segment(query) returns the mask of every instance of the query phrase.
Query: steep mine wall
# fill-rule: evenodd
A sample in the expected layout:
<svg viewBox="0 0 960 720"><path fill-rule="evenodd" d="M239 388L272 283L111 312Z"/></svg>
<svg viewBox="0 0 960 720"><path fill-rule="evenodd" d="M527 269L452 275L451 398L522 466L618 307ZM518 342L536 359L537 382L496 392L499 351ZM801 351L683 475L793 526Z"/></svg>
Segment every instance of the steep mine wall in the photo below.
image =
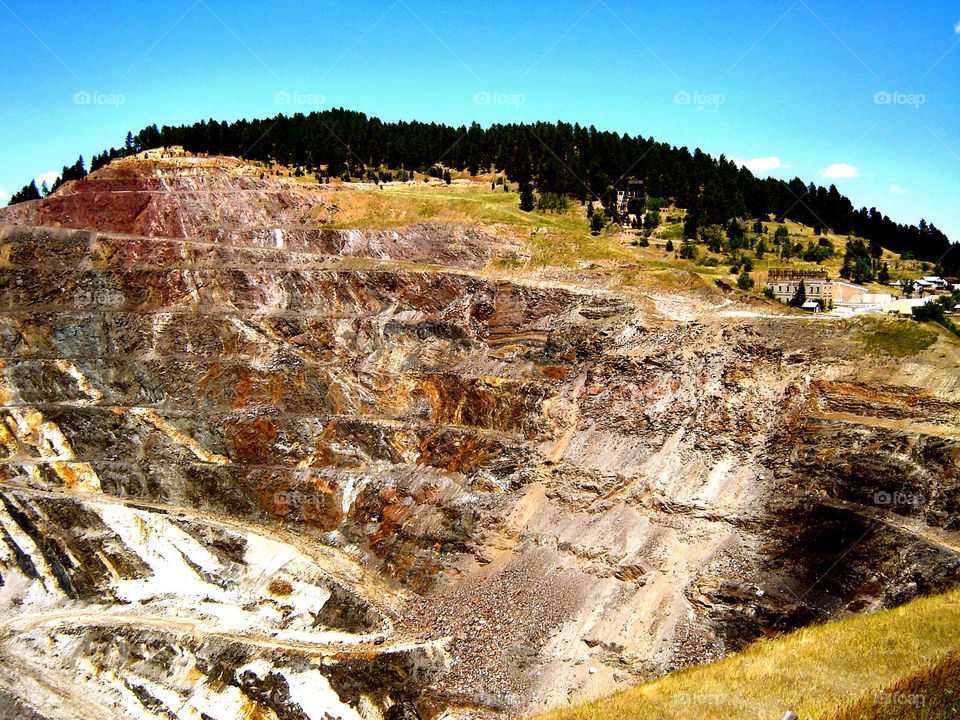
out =
<svg viewBox="0 0 960 720"><path fill-rule="evenodd" d="M170 717L186 706L212 717L404 717L411 703L424 718L444 712L485 714L553 707L729 652L758 637L900 602L958 582L960 394L956 346L944 337L909 359L870 354L856 322L708 314L675 321L624 294L480 273L469 268L500 252L481 228L399 232L399 243L322 245L320 230L300 228L278 245L272 224L163 237L103 232L10 224L0 228L0 358L2 374L0 509L1 700L53 719L66 698L81 697L85 717ZM448 267L413 265L444 233L473 238L486 249ZM237 183L207 168L211 183Z"/></svg>

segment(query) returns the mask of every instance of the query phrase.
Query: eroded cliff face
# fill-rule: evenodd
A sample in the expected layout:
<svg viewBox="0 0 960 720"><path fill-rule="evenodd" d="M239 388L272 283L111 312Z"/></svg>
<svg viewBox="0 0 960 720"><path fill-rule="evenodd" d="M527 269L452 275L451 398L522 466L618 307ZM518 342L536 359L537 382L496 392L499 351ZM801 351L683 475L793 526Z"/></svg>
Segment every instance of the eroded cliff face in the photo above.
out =
<svg viewBox="0 0 960 720"><path fill-rule="evenodd" d="M481 269L494 257L515 257L521 252L516 243L482 227L458 224L419 223L399 230L340 229L322 227L339 219L340 206L351 201L348 193L339 192L341 185L319 186L287 176L273 176L266 170L232 158L195 156L173 148L116 161L81 180L68 182L49 197L1 209L5 222L118 232L153 237L205 239L221 246L259 247L351 257L388 258L451 267ZM163 253L167 246L151 244L120 248L122 253Z"/></svg>
<svg viewBox="0 0 960 720"><path fill-rule="evenodd" d="M958 582L960 391L957 346L944 337L906 360L868 352L869 323L739 313L728 296L668 299L579 287L576 273L560 282L536 282L483 270L491 258L523 253L523 245L470 226L423 225L386 233L322 229L337 192L293 188L279 203L277 181L226 159L163 158L120 163L35 205L0 212L0 236L0 355L2 362L0 557L0 700L29 717L210 717L406 717L412 704L422 716L525 711L559 705L737 649L755 638L855 612L890 606Z"/></svg>

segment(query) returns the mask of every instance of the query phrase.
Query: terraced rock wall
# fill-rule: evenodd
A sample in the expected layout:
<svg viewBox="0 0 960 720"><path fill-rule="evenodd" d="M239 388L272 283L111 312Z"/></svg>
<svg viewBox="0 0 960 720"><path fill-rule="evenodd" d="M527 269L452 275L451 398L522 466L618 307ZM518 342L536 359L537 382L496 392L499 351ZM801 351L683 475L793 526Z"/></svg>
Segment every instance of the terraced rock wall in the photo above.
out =
<svg viewBox="0 0 960 720"><path fill-rule="evenodd" d="M207 205L186 207L182 228L207 228L194 234L135 225L140 214L108 214L124 234L101 232L90 218L122 191L104 189L96 202L65 185L32 221L87 225L85 230L9 224L0 228L0 526L1 702L45 718L69 717L76 697L86 717L361 717L476 716L554 707L734 650L757 637L900 602L957 583L960 386L957 346L945 338L909 360L870 354L855 322L731 314L727 297L693 320L671 320L631 294L577 287L577 281L537 282L479 270L503 250L485 229L443 226L382 234L330 235L318 227L279 227L274 216L249 215L275 181L249 177L241 164L229 172L205 168L206 183L239 192L212 224ZM433 242L467 237L477 253L451 245L459 261L435 253Z"/></svg>

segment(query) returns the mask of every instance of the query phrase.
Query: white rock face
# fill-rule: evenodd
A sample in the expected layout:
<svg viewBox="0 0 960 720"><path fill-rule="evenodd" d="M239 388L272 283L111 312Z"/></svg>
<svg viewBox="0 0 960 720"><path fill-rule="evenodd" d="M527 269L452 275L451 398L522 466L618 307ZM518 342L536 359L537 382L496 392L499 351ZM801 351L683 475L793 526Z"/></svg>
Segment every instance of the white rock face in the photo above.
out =
<svg viewBox="0 0 960 720"><path fill-rule="evenodd" d="M329 549L314 557L258 527L179 513L177 517L90 493L40 493L26 489L0 489L4 504L0 513L0 608L4 608L0 625L0 689L46 718L158 718L234 720L257 709L258 717L275 718L296 711L313 720L335 717L351 720L379 717L397 688L378 686L377 671L371 671L368 693L343 688L330 673L342 662L358 662L351 657L378 658L372 662L417 671L425 678L446 665L441 646L385 642L393 627L369 600L388 599L392 591L356 582L364 575L354 561ZM63 528L48 516L42 537L28 520L59 505L70 518L80 512L92 526ZM79 559L95 544L107 572L86 578ZM359 595L340 584L345 579L364 589ZM225 556L223 546L237 548L232 557ZM79 698L77 704L64 704L63 697Z"/></svg>

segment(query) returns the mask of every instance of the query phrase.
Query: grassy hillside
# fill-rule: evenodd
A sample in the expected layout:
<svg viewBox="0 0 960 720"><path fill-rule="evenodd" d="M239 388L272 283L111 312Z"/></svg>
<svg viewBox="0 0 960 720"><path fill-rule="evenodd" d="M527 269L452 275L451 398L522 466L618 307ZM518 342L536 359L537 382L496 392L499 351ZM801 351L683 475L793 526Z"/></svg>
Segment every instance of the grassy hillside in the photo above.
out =
<svg viewBox="0 0 960 720"><path fill-rule="evenodd" d="M773 640L761 641L743 652L712 664L680 671L611 697L544 715L538 720L740 720L777 719L790 709L803 720L849 720L874 717L880 720L920 717L932 720L957 716L940 714L914 715L883 714L891 710L873 706L874 696L884 690L921 692L920 688L928 688L932 703L956 697L957 661L943 662L949 652L960 647L960 589L944 595L919 599L896 609L808 628Z"/></svg>
<svg viewBox="0 0 960 720"><path fill-rule="evenodd" d="M948 656L931 664L919 672L887 687L873 695L852 704L826 720L953 720L960 716L960 652L953 652Z"/></svg>
<svg viewBox="0 0 960 720"><path fill-rule="evenodd" d="M612 241L609 233L595 237L589 233L584 209L575 203L564 213L524 212L519 209L518 193L492 190L489 185L472 184L388 185L381 191L340 191L350 193L349 202L343 202L334 226L390 228L423 221L480 223L493 228L500 227L521 237L531 254L530 262L535 265L575 265L578 260L617 259L628 261L637 259L628 249Z"/></svg>
<svg viewBox="0 0 960 720"><path fill-rule="evenodd" d="M780 268L809 269L825 268L833 279L840 277L847 237L828 232L816 235L812 227L788 220L781 224L788 228L790 242L816 245L821 239L831 242L835 249L835 255L821 262L807 262L797 257L782 259L772 241L775 230L780 223L770 222L762 223L767 232L763 236L768 250L761 258L754 250L744 250L743 255L751 260L754 269L752 275L761 288L766 281L767 270L772 267ZM719 253L711 253L702 245L698 245L698 262L689 262L676 259L676 262L705 276L730 279L735 277L725 263L726 255ZM915 278L933 271L929 263L905 259L894 253L884 250L882 260L888 264L891 280L903 278ZM682 238L682 221L666 223L656 230L651 237L651 245L661 249L669 238L677 248ZM872 283L867 286L877 292L891 292L891 288L877 283ZM676 221L683 217L683 210L673 209L670 214ZM717 262L715 267L704 264L711 261Z"/></svg>
<svg viewBox="0 0 960 720"><path fill-rule="evenodd" d="M428 185L420 174L413 183L386 183L381 190L370 190L370 184L359 186L334 179L328 186L342 196L332 227L365 227L387 229L424 221L482 223L522 237L531 257L524 263L528 268L576 266L578 262L602 260L631 263L642 262L653 268L675 267L697 274L711 286L717 279L733 284L738 274L731 272L730 255L710 252L704 244L699 244L697 261L681 259L677 253L683 241L684 209L675 207L661 208L661 225L648 234L647 245L643 244L641 231L610 225L598 236L591 235L585 207L571 199L569 209L562 213L520 211L517 185L491 187L497 173L470 177L464 172L454 172L452 185L432 179ZM785 224L792 244L815 245L822 239L833 244L836 254L820 262L807 262L797 257L783 260L774 241L774 233L780 223L764 222L766 253L760 258L755 250L742 250L737 254L751 261L756 294L763 290L769 267L804 269L826 268L832 278L839 276L848 237L827 232L817 236L813 228L787 219ZM916 278L933 270L929 263L907 259L885 250L882 259L887 263L891 279ZM308 185L318 184L312 175L294 178L289 168L274 166L265 169ZM889 286L873 283L868 285L874 292L893 292ZM668 242L673 246L673 252L667 252Z"/></svg>
<svg viewBox="0 0 960 720"><path fill-rule="evenodd" d="M707 279L734 278L723 254L710 252L700 244L698 262L682 260L673 252L666 252L667 241L671 241L676 252L682 241L683 210L672 207L662 214L663 223L649 235L649 247L640 246L641 232L611 225L598 236L590 235L585 208L574 201L566 212L524 212L519 209L516 187L492 189L488 183L458 178L451 186L440 183L388 184L381 191L351 190L351 185L339 183L332 186L349 195L341 204L334 226L389 228L421 221L463 221L503 227L526 235L532 252L530 262L536 265L574 265L577 261L604 259L663 263L693 271ZM821 263L805 262L799 258L781 259L772 240L777 223L765 222L767 253L759 258L754 250L742 251L753 262L755 279L762 284L768 267L824 268L838 278L847 237L828 233L817 236L811 227L786 220L792 243L815 244L822 238L833 243L837 254ZM927 264L902 258L885 250L883 258L888 264L892 278L915 277L930 270Z"/></svg>
<svg viewBox="0 0 960 720"><path fill-rule="evenodd" d="M940 334L935 326L920 324L908 319L878 316L870 319L868 328L861 325L857 337L871 353L883 353L897 357L911 357L933 345ZM949 341L954 340L949 334L945 334L945 339Z"/></svg>

